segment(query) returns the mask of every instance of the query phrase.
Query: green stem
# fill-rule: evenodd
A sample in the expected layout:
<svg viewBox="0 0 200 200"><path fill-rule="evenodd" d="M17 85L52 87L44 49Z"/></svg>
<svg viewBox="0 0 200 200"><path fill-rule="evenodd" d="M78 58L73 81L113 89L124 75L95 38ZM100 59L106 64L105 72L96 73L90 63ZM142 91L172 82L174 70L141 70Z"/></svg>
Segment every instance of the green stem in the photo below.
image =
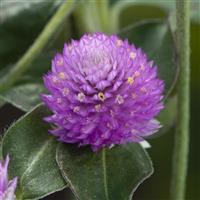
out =
<svg viewBox="0 0 200 200"><path fill-rule="evenodd" d="M189 61L190 55L190 0L176 0L177 26L177 39L178 62L180 69L180 73L178 83L178 109L177 124L175 136L174 161L173 159L173 173L171 185L171 200L185 200L185 194L188 158L189 142L189 99L190 93L189 89L190 85L190 59Z"/></svg>
<svg viewBox="0 0 200 200"><path fill-rule="evenodd" d="M104 182L105 196L106 200L109 200L108 187L107 180L107 176L106 161L106 150L104 147L102 150L102 160L103 170Z"/></svg>
<svg viewBox="0 0 200 200"><path fill-rule="evenodd" d="M120 1L118 2L112 6L111 5L110 12L110 27L111 29L114 33L119 32L119 26L120 18L119 20L120 14L120 13L125 7L126 9L127 4L126 6L127 2L125 5L123 1ZM130 3L131 5L131 0Z"/></svg>
<svg viewBox="0 0 200 200"><path fill-rule="evenodd" d="M98 11L97 4L95 0L87 0L83 1L80 1L80 3L77 9L76 8L74 14L77 22L78 28L81 33L81 35L85 33L86 32L92 33L93 32L97 32L101 31L101 26L98 14L97 15Z"/></svg>
<svg viewBox="0 0 200 200"><path fill-rule="evenodd" d="M78 8L76 9L75 10L74 15L76 19L76 23L78 24L78 28L81 33L88 32L92 33L95 32L104 32L108 33L112 32L111 27L109 24L110 17L109 8L109 4L108 0L84 0L86 1L81 1Z"/></svg>
<svg viewBox="0 0 200 200"><path fill-rule="evenodd" d="M75 0L66 0L60 7L45 27L36 40L33 44L16 64L8 73L8 74L3 77L0 81L0 91L7 89L14 84L29 67L30 65L33 61L41 52L51 37L56 31L60 24L64 21L66 17L70 12L74 4Z"/></svg>
<svg viewBox="0 0 200 200"><path fill-rule="evenodd" d="M100 0L102 1L96 0L97 7L99 15L102 31L107 32L105 33L109 33L111 32L110 23L109 24L110 20L109 5L109 4L108 0Z"/></svg>

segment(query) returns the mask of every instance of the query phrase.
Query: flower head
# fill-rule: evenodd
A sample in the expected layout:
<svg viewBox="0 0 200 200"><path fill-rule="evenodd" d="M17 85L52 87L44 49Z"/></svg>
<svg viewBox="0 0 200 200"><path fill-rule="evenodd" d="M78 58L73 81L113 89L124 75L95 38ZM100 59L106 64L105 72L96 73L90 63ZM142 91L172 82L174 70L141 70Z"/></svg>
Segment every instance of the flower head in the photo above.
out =
<svg viewBox="0 0 200 200"><path fill-rule="evenodd" d="M137 49L134 45L130 45L127 40L123 41L114 35L108 36L102 33L86 34L78 41L72 41L69 45L65 44L64 49L62 54L57 54L52 61L52 71L43 77L46 88L50 91L50 95L42 95L43 100L53 113L53 115L45 118L46 121L55 124L56 129L49 131L60 139L58 140L68 143L78 143L80 146L85 145L91 145L92 149L95 151L103 147L110 147L116 144L121 144L129 142L139 142L143 140L143 137L150 135L157 131L160 125L154 118L163 107L162 100L162 94L164 86L163 82L157 78L157 68L153 66L153 62L149 62L146 55L141 49Z"/></svg>
<svg viewBox="0 0 200 200"><path fill-rule="evenodd" d="M0 161L0 200L15 200L15 195L14 193L16 188L17 182L17 178L12 179L14 180L9 181L8 178L8 168L9 160L9 156L7 156L5 160L6 161Z"/></svg>

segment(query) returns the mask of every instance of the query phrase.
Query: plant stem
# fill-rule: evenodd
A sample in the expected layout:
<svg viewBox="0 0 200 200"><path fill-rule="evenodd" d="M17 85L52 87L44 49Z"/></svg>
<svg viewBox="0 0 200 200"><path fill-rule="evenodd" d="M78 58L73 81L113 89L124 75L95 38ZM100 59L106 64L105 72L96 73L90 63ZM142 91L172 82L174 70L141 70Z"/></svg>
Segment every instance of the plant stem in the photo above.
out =
<svg viewBox="0 0 200 200"><path fill-rule="evenodd" d="M0 81L0 91L7 89L15 83L28 68L33 61L40 53L59 26L65 19L66 17L70 12L74 4L75 0L66 0L60 7L56 12L54 15L47 24L36 40L33 44L16 64Z"/></svg>
<svg viewBox="0 0 200 200"><path fill-rule="evenodd" d="M82 33L87 32L93 33L94 32L103 32L110 33L111 31L109 24L109 4L108 0L85 0L80 3L78 9L76 9L74 13L77 21L79 25L79 29L80 29Z"/></svg>
<svg viewBox="0 0 200 200"><path fill-rule="evenodd" d="M109 5L109 4L108 0L100 0L102 1L96 0L97 7L99 15L102 31L107 32L105 33L109 33L111 32L110 23L109 24L110 20Z"/></svg>
<svg viewBox="0 0 200 200"><path fill-rule="evenodd" d="M178 61L179 67L180 67L180 71L178 83L178 109L177 124L175 136L174 158L173 161L173 173L171 185L171 200L185 200L185 194L187 170L188 157L189 143L189 115L190 109L189 111L190 81L190 0L177 0L176 3L177 27L177 33L176 37L177 41Z"/></svg>
<svg viewBox="0 0 200 200"><path fill-rule="evenodd" d="M98 9L97 4L95 0L86 0L84 1L80 1L80 3L77 8L73 14L74 14L78 25L78 28L81 33L81 35L85 33L86 32L92 33L95 32L100 32L101 30L101 25L100 20L98 14Z"/></svg>

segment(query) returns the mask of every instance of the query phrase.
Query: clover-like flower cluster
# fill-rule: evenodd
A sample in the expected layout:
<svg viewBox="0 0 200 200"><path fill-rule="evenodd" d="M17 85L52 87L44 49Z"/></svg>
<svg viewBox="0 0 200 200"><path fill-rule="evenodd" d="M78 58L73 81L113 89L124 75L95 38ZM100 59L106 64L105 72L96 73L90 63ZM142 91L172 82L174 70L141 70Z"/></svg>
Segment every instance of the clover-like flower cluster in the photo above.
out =
<svg viewBox="0 0 200 200"><path fill-rule="evenodd" d="M102 33L85 34L79 41L72 40L70 44L65 44L64 49L62 54L57 54L52 61L52 69L48 74L44 76L44 83L50 94L49 95L43 94L42 99L54 114L45 118L46 121L54 124L55 128L49 132L56 136L60 139L58 140L68 143L78 143L79 146L86 145L91 145L92 149L96 151L103 147L111 147L116 144L121 144L129 142L138 142L142 141L144 137L152 134L158 130L160 126L159 122L153 118L163 109L162 96L164 85L163 81L157 78L157 70L152 61L148 61L146 54L141 49L137 49L134 45L129 44L127 40L124 41L114 35L108 36Z"/></svg>
<svg viewBox="0 0 200 200"><path fill-rule="evenodd" d="M5 160L6 161L0 161L0 200L15 200L15 195L14 193L16 188L17 182L17 178L12 179L14 180L9 181L8 178L8 171L9 157L7 156Z"/></svg>

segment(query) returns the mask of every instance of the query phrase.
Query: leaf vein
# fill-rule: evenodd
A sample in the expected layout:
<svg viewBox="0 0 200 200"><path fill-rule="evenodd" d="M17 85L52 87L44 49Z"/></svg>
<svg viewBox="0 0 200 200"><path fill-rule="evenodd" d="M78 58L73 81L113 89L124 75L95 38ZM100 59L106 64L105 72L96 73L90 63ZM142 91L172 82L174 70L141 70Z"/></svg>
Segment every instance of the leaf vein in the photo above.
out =
<svg viewBox="0 0 200 200"><path fill-rule="evenodd" d="M30 172L32 168L39 159L40 157L44 152L49 144L53 141L52 138L49 138L40 149L39 151L40 152L36 154L34 158L31 162L27 169L25 170L21 178L21 181L20 182L22 183L24 178L26 174Z"/></svg>

